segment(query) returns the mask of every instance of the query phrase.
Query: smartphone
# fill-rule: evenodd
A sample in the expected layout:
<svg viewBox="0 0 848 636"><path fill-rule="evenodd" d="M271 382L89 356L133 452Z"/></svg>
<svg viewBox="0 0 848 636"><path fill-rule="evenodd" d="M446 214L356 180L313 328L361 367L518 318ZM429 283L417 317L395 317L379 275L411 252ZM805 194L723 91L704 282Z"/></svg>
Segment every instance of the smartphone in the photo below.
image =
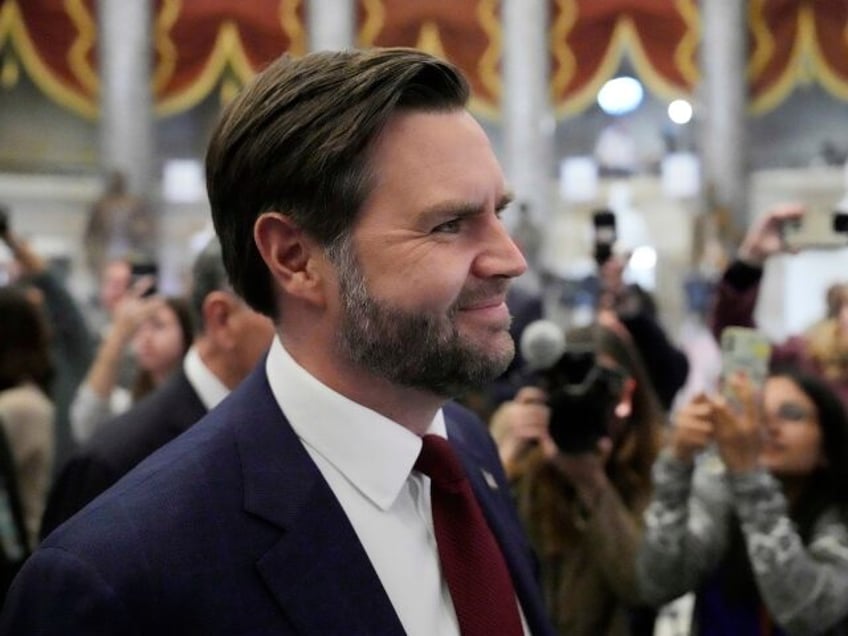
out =
<svg viewBox="0 0 848 636"><path fill-rule="evenodd" d="M612 255L613 246L617 239L616 219L614 213L608 209L601 209L595 211L592 216L594 246L593 255L595 260L599 267L603 265Z"/></svg>
<svg viewBox="0 0 848 636"><path fill-rule="evenodd" d="M739 402L728 385L729 378L738 372L742 372L750 379L757 390L762 387L768 374L771 351L771 344L765 334L753 328L735 327L727 327L722 331L720 339L721 363L721 383L723 393L729 400Z"/></svg>
<svg viewBox="0 0 848 636"><path fill-rule="evenodd" d="M837 210L832 213L832 229L834 233L843 234L848 234L848 212L847 212Z"/></svg>
<svg viewBox="0 0 848 636"><path fill-rule="evenodd" d="M784 221L781 226L782 239L786 247L792 250L815 249L828 249L848 247L848 213L837 211L827 212L823 210L812 210L802 219L795 219Z"/></svg>
<svg viewBox="0 0 848 636"><path fill-rule="evenodd" d="M154 295L157 291L156 280L158 276L158 266L156 263L147 261L133 262L131 268L131 279L133 283L144 277L152 277L154 282L143 294L144 297Z"/></svg>

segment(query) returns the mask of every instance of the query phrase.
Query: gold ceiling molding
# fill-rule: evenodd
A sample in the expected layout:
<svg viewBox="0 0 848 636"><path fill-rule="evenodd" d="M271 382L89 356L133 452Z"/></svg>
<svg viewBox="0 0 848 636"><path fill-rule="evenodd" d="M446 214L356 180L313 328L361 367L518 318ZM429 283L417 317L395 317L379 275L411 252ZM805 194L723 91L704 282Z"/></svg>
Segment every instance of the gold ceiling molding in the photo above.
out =
<svg viewBox="0 0 848 636"><path fill-rule="evenodd" d="M552 18L549 41L551 60L550 90L554 109L559 116L574 116L592 104L601 85L620 69L623 57L628 59L649 90L664 100L692 94L700 76L696 55L702 34L698 0L549 0ZM157 115L168 116L190 109L215 91L225 99L281 52L303 55L308 47L304 0L256 0L235 4L230 0L206 0L202 3L182 0L158 0L153 29L155 60L151 78ZM780 105L796 87L816 82L836 98L848 101L848 3L844 0L751 0L748 11L750 47L746 70L751 91L750 110L761 114ZM358 46L417 46L457 64L469 78L472 89L470 108L493 119L499 115L503 90L502 79L503 31L499 0L355 0ZM0 80L6 90L14 90L23 72L49 99L87 119L97 117L99 83L96 66L97 24L92 8L95 0L0 0L0 53L4 48Z"/></svg>
<svg viewBox="0 0 848 636"><path fill-rule="evenodd" d="M83 0L65 0L64 5L68 15L77 29L77 36L68 53L68 64L84 88L92 95L97 95L99 88L99 81L97 71L92 65L90 61L96 38L96 26L94 18L89 12Z"/></svg>
<svg viewBox="0 0 848 636"><path fill-rule="evenodd" d="M154 28L155 49L158 57L153 74L153 84L154 94L159 94L171 80L177 68L178 54L177 47L170 35L171 30L178 19L182 6L182 0L162 0L161 8L155 19Z"/></svg>
<svg viewBox="0 0 848 636"><path fill-rule="evenodd" d="M91 95L86 95L80 88L72 85L43 60L34 43L26 24L23 19L17 0L6 0L0 7L0 47L11 46L15 51L27 75L46 96L59 105L87 119L95 119L97 115L97 104Z"/></svg>

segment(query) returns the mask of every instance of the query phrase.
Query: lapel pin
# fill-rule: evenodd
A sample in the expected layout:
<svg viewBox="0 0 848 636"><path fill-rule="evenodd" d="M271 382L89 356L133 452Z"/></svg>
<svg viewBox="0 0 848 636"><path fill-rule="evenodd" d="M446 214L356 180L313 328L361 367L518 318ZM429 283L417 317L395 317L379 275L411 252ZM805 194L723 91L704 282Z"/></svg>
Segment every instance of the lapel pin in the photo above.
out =
<svg viewBox="0 0 848 636"><path fill-rule="evenodd" d="M481 468L481 471L485 480L487 484L492 490L496 491L498 490L498 486L497 482L492 474L486 470Z"/></svg>

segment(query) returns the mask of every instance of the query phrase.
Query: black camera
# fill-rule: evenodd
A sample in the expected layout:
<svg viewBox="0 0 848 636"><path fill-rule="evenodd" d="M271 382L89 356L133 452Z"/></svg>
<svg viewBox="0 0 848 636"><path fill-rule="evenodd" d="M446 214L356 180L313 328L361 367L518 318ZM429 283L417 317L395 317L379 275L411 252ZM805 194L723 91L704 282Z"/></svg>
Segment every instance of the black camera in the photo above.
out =
<svg viewBox="0 0 848 636"><path fill-rule="evenodd" d="M601 209L593 212L592 219L594 239L593 256L599 268L610 259L613 253L613 247L617 239L616 216L610 209Z"/></svg>
<svg viewBox="0 0 848 636"><path fill-rule="evenodd" d="M598 364L594 350L590 347L568 347L554 365L541 373L542 387L547 391L550 410L550 435L563 453L574 454L593 451L601 438L607 435L614 416L614 410L621 396L625 378L621 372Z"/></svg>

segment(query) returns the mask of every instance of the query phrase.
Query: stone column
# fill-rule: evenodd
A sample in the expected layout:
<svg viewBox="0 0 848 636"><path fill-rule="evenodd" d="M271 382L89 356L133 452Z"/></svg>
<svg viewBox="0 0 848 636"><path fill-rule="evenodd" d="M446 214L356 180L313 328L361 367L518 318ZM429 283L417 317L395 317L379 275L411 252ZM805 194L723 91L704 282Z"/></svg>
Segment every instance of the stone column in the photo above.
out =
<svg viewBox="0 0 848 636"><path fill-rule="evenodd" d="M309 0L307 7L307 15L309 42L309 51L349 49L355 47L355 33L356 27L355 0Z"/></svg>
<svg viewBox="0 0 848 636"><path fill-rule="evenodd" d="M553 208L554 144L555 124L550 96L550 0L503 0L501 21L504 32L502 105L506 155L504 159L507 176L516 198L515 213L505 221L514 226L519 220L517 213L525 203L525 212L536 226L543 227L549 223Z"/></svg>
<svg viewBox="0 0 848 636"><path fill-rule="evenodd" d="M120 171L124 173L130 194L148 196L155 182L155 132L151 86L151 69L153 56L152 37L152 2L148 0L98 0L98 53L100 77L100 104L101 108L100 139L101 165L105 172Z"/></svg>
<svg viewBox="0 0 848 636"><path fill-rule="evenodd" d="M748 203L749 171L747 131L748 88L746 71L747 65L747 46L748 2L744 0L704 0L700 3L702 26L701 59L702 81L699 88L701 107L698 115L701 124L700 133L703 163L704 188L710 207L726 210L731 223L730 234L725 239L736 240L749 224Z"/></svg>

